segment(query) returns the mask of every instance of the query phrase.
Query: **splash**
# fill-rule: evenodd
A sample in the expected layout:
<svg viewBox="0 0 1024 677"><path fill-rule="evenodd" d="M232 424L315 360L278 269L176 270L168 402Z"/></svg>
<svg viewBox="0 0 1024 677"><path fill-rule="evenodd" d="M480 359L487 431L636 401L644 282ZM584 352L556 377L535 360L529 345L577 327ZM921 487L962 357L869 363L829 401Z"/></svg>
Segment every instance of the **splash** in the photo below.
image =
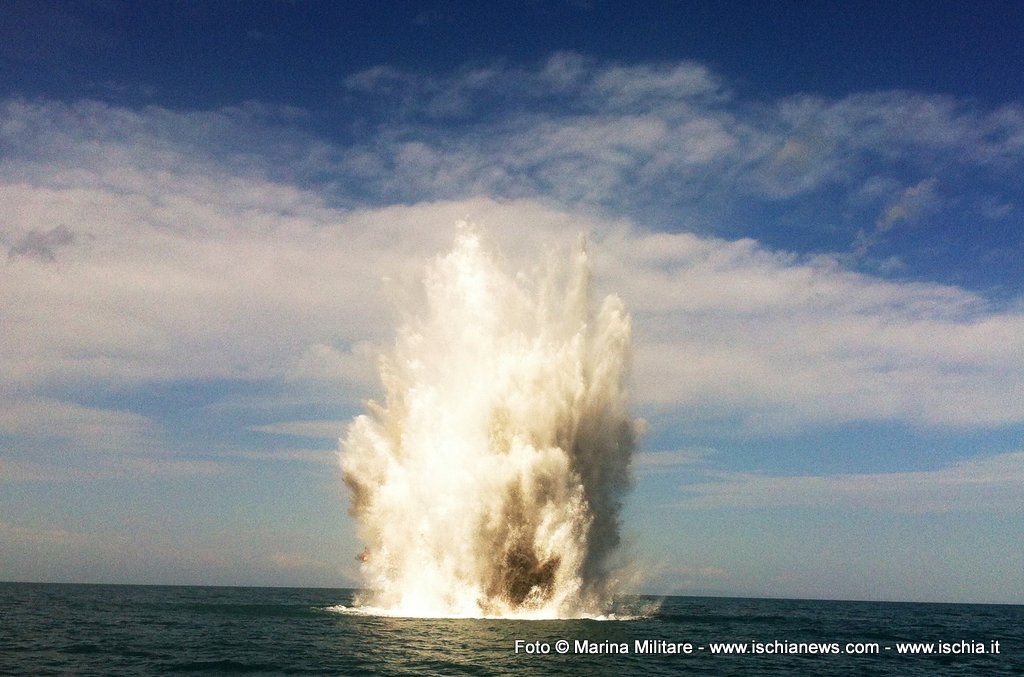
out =
<svg viewBox="0 0 1024 677"><path fill-rule="evenodd" d="M617 548L621 498L629 484L629 464L637 433L627 409L625 383L630 347L630 320L617 296L607 296L596 311L592 306L589 260L582 242L567 266L550 261L534 275L508 275L482 245L479 233L462 225L451 252L434 260L425 272L421 304L399 331L394 350L379 361L386 402L368 404L369 413L355 418L342 441L340 458L344 479L352 494L351 510L368 549L359 557L369 596L357 603L380 612L406 616L556 618L599 617L608 610L616 585L611 559Z"/></svg>

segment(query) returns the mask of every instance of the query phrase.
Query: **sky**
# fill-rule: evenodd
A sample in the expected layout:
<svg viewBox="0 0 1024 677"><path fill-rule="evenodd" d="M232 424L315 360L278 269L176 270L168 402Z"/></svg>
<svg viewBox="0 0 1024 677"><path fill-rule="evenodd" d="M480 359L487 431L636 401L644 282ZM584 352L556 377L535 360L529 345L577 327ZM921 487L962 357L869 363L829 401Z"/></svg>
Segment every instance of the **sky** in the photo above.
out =
<svg viewBox="0 0 1024 677"><path fill-rule="evenodd" d="M623 519L626 550L643 592L809 598L1024 603L1024 71L1024 6L1013 2L458 2L10 2L0 10L0 580L347 587L359 585L356 536L336 459L339 436L381 389L373 361L395 341L394 281L412 285L425 264L450 248L459 219L476 223L512 268L527 270L547 251L567 251L581 232L588 236L598 292L619 294L633 321L632 410L646 426Z"/></svg>

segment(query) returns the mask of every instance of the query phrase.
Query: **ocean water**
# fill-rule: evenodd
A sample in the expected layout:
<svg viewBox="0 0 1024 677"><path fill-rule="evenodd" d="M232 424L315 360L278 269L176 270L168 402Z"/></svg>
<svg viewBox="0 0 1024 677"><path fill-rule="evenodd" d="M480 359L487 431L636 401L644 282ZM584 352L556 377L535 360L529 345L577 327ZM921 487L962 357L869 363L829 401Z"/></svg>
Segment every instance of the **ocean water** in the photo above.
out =
<svg viewBox="0 0 1024 677"><path fill-rule="evenodd" d="M423 675L669 675L676 674L753 675L825 674L904 675L1024 675L1024 606L891 603L684 597L624 599L619 620L518 621L477 619L408 619L352 612L353 590L311 589L0 583L0 675L236 674Z"/></svg>

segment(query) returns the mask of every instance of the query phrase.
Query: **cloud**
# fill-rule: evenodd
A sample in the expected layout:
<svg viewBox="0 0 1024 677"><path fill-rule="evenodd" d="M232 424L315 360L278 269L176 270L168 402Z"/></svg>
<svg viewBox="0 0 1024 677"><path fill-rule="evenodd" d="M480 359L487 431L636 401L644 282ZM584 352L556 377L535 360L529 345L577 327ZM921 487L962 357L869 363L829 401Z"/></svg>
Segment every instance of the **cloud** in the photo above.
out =
<svg viewBox="0 0 1024 677"><path fill-rule="evenodd" d="M147 455L143 457L126 457L94 456L88 459L88 466L70 465L66 462L23 460L6 460L0 457L0 482L76 482L106 480L129 480L136 481L202 477L214 476L225 472L227 465L217 461L182 459Z"/></svg>
<svg viewBox="0 0 1024 677"><path fill-rule="evenodd" d="M27 527L14 525L0 520L0 542L6 542L15 546L34 545L61 545L83 541L85 536L62 529Z"/></svg>
<svg viewBox="0 0 1024 677"><path fill-rule="evenodd" d="M876 230L881 233L890 230L898 223L912 221L918 219L924 210L936 207L937 198L935 187L937 183L937 179L931 178L922 181L904 190L895 202L887 208L884 214L876 224Z"/></svg>
<svg viewBox="0 0 1024 677"><path fill-rule="evenodd" d="M715 453L715 449L705 448L692 448L667 451L641 451L633 456L632 463L635 468L642 469L662 469L666 467L680 466L697 464L709 455Z"/></svg>
<svg viewBox="0 0 1024 677"><path fill-rule="evenodd" d="M289 376L294 379L321 382L326 384L361 383L370 388L376 381L376 375L373 369L376 358L375 348L368 342L358 342L347 350L341 350L331 345L319 343L308 346L293 364Z"/></svg>
<svg viewBox="0 0 1024 677"><path fill-rule="evenodd" d="M989 512L1004 514L1021 512L1024 501L1024 451L958 461L936 470L881 473L844 474L815 476L781 476L756 473L707 472L708 481L682 487L686 496L678 505L688 508L751 508L800 507L826 511L874 511L886 513Z"/></svg>
<svg viewBox="0 0 1024 677"><path fill-rule="evenodd" d="M151 444L157 432L151 421L146 417L128 412L90 407L50 398L6 395L0 398L0 434L13 439L35 438L72 446L82 452L103 452L134 453L146 445L148 439Z"/></svg>
<svg viewBox="0 0 1024 677"><path fill-rule="evenodd" d="M1018 311L991 309L983 298L955 287L920 283L895 283L844 269L833 257L804 258L769 250L750 240L727 241L684 234L632 232L609 236L596 250L608 288L620 292L634 316L637 351L635 359L636 398L646 406L671 408L688 421L720 422L723 430L782 430L814 423L833 423L857 420L902 420L924 425L987 426L1019 422L1024 414L1013 393L1024 372L1021 356L1024 318Z"/></svg>
<svg viewBox="0 0 1024 677"><path fill-rule="evenodd" d="M907 420L924 424L997 425L1021 421L1024 411L1014 392L1024 373L1020 358L1024 321L1018 312L990 309L982 298L957 288L931 284L899 284L848 271L831 257L804 258L768 249L754 241L652 232L623 221L607 221L528 200L498 201L483 198L357 210L330 209L313 193L251 177L211 175L198 171L161 174L158 186L145 180L148 171L120 167L117 184L52 187L53 177L3 185L6 224L27 231L57 217L93 237L47 266L33 259L10 259L3 267L3 303L11 315L1 330L9 382L29 392L48 383L138 383L199 378L323 382L354 403L373 393L373 347L388 344L396 319L386 294L412 282L426 259L448 248L455 221L467 216L485 226L513 264L529 268L540 250L567 246L578 231L591 231L601 285L622 295L635 318L637 339L635 399L641 407L678 409L687 418L755 429L783 429L816 423L871 419Z"/></svg>
<svg viewBox="0 0 1024 677"><path fill-rule="evenodd" d="M276 449L272 451L238 451L227 454L233 458L239 458L262 461L279 462L291 462L306 463L331 466L333 468L337 468L337 452L333 448L329 450L317 449ZM335 435L331 439L336 443L339 435ZM341 429L343 431L347 421ZM268 429L275 426L267 426Z"/></svg>
<svg viewBox="0 0 1024 677"><path fill-rule="evenodd" d="M937 181L934 177L921 181L903 190L884 210L871 231L859 230L855 240L853 254L854 258L861 258L880 243L888 232L898 225L915 223L928 213L937 209L941 202L936 190Z"/></svg>
<svg viewBox="0 0 1024 677"><path fill-rule="evenodd" d="M387 65L378 65L348 76L343 83L348 90L375 97L382 104L395 106L404 119L437 119L462 118L468 113L488 113L509 100L528 101L540 110L550 110L554 103L560 109L574 111L609 109L629 113L649 110L653 107L669 109L685 103L727 99L729 95L722 81L703 65L693 62L670 62L637 65L603 64L577 53L561 51L533 66L514 65L499 61L486 66L476 65L461 68L449 74L425 73L406 71Z"/></svg>
<svg viewBox="0 0 1024 677"><path fill-rule="evenodd" d="M458 70L447 75L411 73L383 65L349 77L347 86L364 100L372 100L375 135L342 151L339 167L357 178L360 189L388 200L460 199L479 194L508 198L543 196L570 207L595 206L660 227L696 224L710 230L737 212L755 218L759 206L818 196L814 217L826 225L843 224L852 238L858 229L870 232L880 209L896 208L891 217L900 220L899 205L837 199L836 189L852 194L885 176L906 184L923 175L946 186L962 182L966 170L974 177L993 176L998 184L1018 187L1024 118L1018 103L985 111L950 97L904 92L855 93L838 99L803 95L768 101L746 101L733 94L719 77L700 64L685 62L632 65L605 63L564 51L533 67L502 64Z"/></svg>
<svg viewBox="0 0 1024 677"><path fill-rule="evenodd" d="M207 477L233 501L258 483L232 488L240 468L271 487L287 475L337 484L333 442L364 399L380 396L374 357L390 345L403 313L415 312L416 280L427 261L448 249L458 219L476 221L506 264L527 276L588 232L598 294L619 293L633 318L633 407L670 449L635 455L641 484L658 474L690 477L678 506L692 509L796 507L836 513L1014 515L1020 512L1023 461L1020 452L970 458L972 446L957 450L964 460L927 470L804 476L712 471L710 443L726 450L730 442L877 420L943 434L1005 434L1024 423L1024 309L1016 287L999 303L966 288L925 281L895 281L870 272L847 253L858 229L878 239L909 235L941 206L980 205L999 219L1018 201L1024 121L1016 104L984 110L954 99L905 92L747 101L698 64L621 65L563 52L532 68L497 63L426 78L386 67L349 78L348 91L372 124L353 125L354 142L341 144L306 132L307 112L253 102L214 111L174 111L154 106L130 109L97 102L3 101L0 110L0 315L0 481L49 483L132 482ZM164 580L193 580L197 567L218 582L238 582L234 562L251 563L250 581L337 581L325 561L342 561L354 581L357 566L347 542L326 555L300 544L239 536L226 555L220 538L182 545L179 533L76 536L74 529L0 525L10 571L27 572L63 547L65 577L84 558L109 581L152 561ZM666 574L704 591L744 577L708 559L687 562ZM783 247L764 238L787 230L814 233L815 245ZM205 395L184 404L146 397L179 387ZM970 198L972 181L984 185L985 201ZM103 565L110 552L127 553L123 564Z"/></svg>
<svg viewBox="0 0 1024 677"><path fill-rule="evenodd" d="M595 69L589 87L591 97L601 101L601 105L619 109L647 109L667 104L675 104L705 97L724 98L723 84L703 66L695 63L673 63L652 65L616 66Z"/></svg>
<svg viewBox="0 0 1024 677"><path fill-rule="evenodd" d="M220 461L192 458L175 451L168 438L168 431L148 416L124 410L82 405L71 400L66 393L60 393L68 400L55 396L45 397L22 392L4 392L0 388L0 439L4 440L0 453L0 482L75 482L117 479L138 481L211 476L224 472L229 466ZM88 386L95 389L111 387L99 377ZM54 390L51 384L39 389Z"/></svg>
<svg viewBox="0 0 1024 677"><path fill-rule="evenodd" d="M35 258L42 261L51 262L56 259L56 251L60 248L73 244L77 239L74 233L65 226L57 226L44 232L36 229L30 230L16 243L8 250L11 258L22 256Z"/></svg>
<svg viewBox="0 0 1024 677"><path fill-rule="evenodd" d="M250 427L255 431L278 435L285 435L306 437L318 439L326 439L337 440L344 432L348 425L348 421L305 420L307 421L291 421Z"/></svg>
<svg viewBox="0 0 1024 677"><path fill-rule="evenodd" d="M219 184L241 177L289 179L323 169L324 142L309 136L296 125L309 114L296 107L255 102L246 102L217 110L179 112L157 106L130 109L91 99L66 103L41 99L29 101L14 96L0 102L0 138L5 150L0 166L5 182L12 179L31 184L43 183L54 188L107 188L135 190L146 187L158 196L166 184L186 176L206 179L205 185L196 184L197 193L216 202ZM286 197L281 191L266 194L267 203L279 205ZM258 202L261 195L253 193L248 200ZM54 223L39 226L48 230Z"/></svg>
<svg viewBox="0 0 1024 677"><path fill-rule="evenodd" d="M343 342L353 334L344 327L374 324L377 305L362 292L391 267L372 258L350 259L346 251L361 237L332 227L342 215L318 213L316 206L289 213L289 190L257 181L222 185L220 195L207 194L207 176L165 178L162 186L147 186L143 176L126 170L118 188L55 188L18 184L3 187L7 221L17 227L60 214L94 236L89 245L66 257L59 269L40 268L33 260L14 259L5 266L4 306L18 313L4 328L6 351L16 380L53 377L74 378L81 372L118 378L258 376L282 371L282 359L294 357L296 336ZM348 323L331 322L331 332L312 326L325 321L329 307L345 307ZM307 312L312 305L324 308L324 315ZM278 205L270 210L267 202L277 195Z"/></svg>
<svg viewBox="0 0 1024 677"><path fill-rule="evenodd" d="M158 521L146 523L143 531L136 525L133 533L130 516L120 530L82 528L65 528L48 525L27 525L0 521L0 568L6 580L86 582L90 583L159 582L194 582L197 578L206 583L227 585L239 581L238 561L251 562L261 558L261 554L243 551L247 544L240 544L238 539L220 537L215 543L196 540L191 532L183 536L166 531L167 524Z"/></svg>
<svg viewBox="0 0 1024 677"><path fill-rule="evenodd" d="M406 100L412 108L352 146L333 145L292 127L304 112L253 103L217 111L177 112L153 106L132 110L95 102L5 101L0 108L0 238L10 253L0 264L0 360L4 362L2 427L25 448L75 440L83 450L137 450L161 434L158 424L140 415L85 401L84 393L121 393L150 384L204 380L273 384L282 399L316 398L351 409L375 393L374 354L389 343L398 318L390 302L401 298L427 260L448 247L457 219L480 222L511 265L529 272L541 251L565 251L580 231L591 233L598 284L623 296L634 318L636 345L633 394L637 407L696 430L749 434L872 419L969 428L1014 425L1024 420L1018 385L1024 378L1024 317L1013 304L997 308L971 291L939 284L893 282L851 270L842 255L807 255L773 249L754 239L726 239L703 233L664 232L651 210L678 213L674 205L726 210L737 195L780 201L842 183L876 228L893 229L934 207L941 174L916 183L880 178L884 162L925 167L944 157L993 173L1015 167L1011 151L1024 125L1013 107L980 112L950 99L902 93L855 95L837 100L798 96L755 107L737 100L707 68L687 63L634 66L608 65L564 52L531 69L497 64L424 79L383 66L348 78L350 92ZM421 109L424 97L465 97L478 121L471 125L439 124L440 108ZM294 416L269 414L263 432Z"/></svg>

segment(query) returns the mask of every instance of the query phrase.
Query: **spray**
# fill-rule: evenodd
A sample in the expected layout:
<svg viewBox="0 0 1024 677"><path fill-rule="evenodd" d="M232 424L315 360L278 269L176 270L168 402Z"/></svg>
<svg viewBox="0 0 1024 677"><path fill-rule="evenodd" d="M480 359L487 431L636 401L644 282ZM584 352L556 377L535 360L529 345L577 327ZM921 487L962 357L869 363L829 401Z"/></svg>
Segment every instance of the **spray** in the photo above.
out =
<svg viewBox="0 0 1024 677"><path fill-rule="evenodd" d="M351 422L339 453L344 480L351 491L351 510L367 548L359 558L368 593L357 602L380 612L405 616L559 618L602 615L616 589L611 558L619 544L620 502L630 483L629 466L637 429L628 412L625 387L630 348L630 321L618 297L609 296L593 307L588 257L582 241L567 265L551 261L532 275L506 273L484 248L478 233L461 223L452 251L434 260L424 273L422 299L400 329L393 350L379 359L385 401L367 403L368 412Z"/></svg>

